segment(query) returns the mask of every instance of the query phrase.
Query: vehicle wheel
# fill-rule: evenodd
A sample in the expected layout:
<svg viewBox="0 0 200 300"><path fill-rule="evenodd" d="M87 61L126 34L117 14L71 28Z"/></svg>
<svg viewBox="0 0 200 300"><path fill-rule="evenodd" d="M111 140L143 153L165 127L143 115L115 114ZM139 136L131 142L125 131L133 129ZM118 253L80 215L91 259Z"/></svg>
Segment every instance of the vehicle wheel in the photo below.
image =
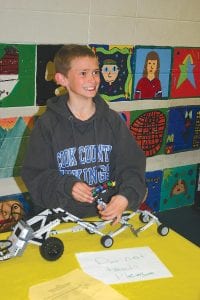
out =
<svg viewBox="0 0 200 300"><path fill-rule="evenodd" d="M101 240L101 244L106 248L108 248L112 246L114 241L113 242L113 238L108 235L106 235L102 237Z"/></svg>
<svg viewBox="0 0 200 300"><path fill-rule="evenodd" d="M162 224L158 226L157 231L161 236L166 236L169 232L169 228L166 226Z"/></svg>
<svg viewBox="0 0 200 300"><path fill-rule="evenodd" d="M150 216L144 213L141 213L139 216L139 220L143 223L148 223L150 220Z"/></svg>
<svg viewBox="0 0 200 300"><path fill-rule="evenodd" d="M59 239L55 237L49 237L43 242L39 249L40 251L41 256L47 260L52 261L56 260L61 257L64 251L64 246L63 242Z"/></svg>

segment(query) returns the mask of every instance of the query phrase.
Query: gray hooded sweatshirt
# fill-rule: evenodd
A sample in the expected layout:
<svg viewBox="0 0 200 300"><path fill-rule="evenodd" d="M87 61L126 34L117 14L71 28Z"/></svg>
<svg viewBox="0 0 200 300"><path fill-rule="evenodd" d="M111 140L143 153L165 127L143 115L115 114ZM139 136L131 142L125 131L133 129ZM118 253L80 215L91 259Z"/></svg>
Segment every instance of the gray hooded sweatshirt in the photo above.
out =
<svg viewBox="0 0 200 300"><path fill-rule="evenodd" d="M47 101L47 110L36 122L31 134L29 143L22 170L21 175L30 193L34 207L37 212L47 208L62 208L79 217L95 216L97 213L96 203L91 204L79 202L72 198L71 192L73 184L79 181L83 181L92 186L96 186L110 180L116 181L116 187L103 194L103 201L108 202L113 194L119 194L125 196L129 202L129 209L136 210L143 199L146 192L145 175L146 160L143 152L137 144L126 125L117 112L109 108L108 104L98 95L93 99L96 106L96 112L91 118L85 121L78 120L71 112L67 105L67 95L52 98Z"/></svg>

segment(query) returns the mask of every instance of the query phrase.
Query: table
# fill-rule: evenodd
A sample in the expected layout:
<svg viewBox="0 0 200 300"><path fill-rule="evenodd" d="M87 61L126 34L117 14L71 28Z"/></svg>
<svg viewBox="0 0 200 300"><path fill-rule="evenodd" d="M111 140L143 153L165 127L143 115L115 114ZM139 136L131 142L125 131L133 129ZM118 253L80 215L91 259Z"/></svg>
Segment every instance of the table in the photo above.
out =
<svg viewBox="0 0 200 300"><path fill-rule="evenodd" d="M165 300L200 300L200 248L182 237L178 234L171 230L167 236L160 236L157 232L157 228L155 224L146 230L139 233L138 238L128 229L115 237L113 246L105 251L117 249L140 247L150 247L152 250L173 275L171 278L162 278L154 280L142 281L138 282L112 285L113 288L129 299L138 300L156 300L160 299ZM61 258L56 261L50 262L41 257L38 246L29 244L21 257L17 257L4 261L0 261L0 265L1 299L8 300L27 300L29 287L33 285L47 281L63 275L77 268L81 268L75 256L76 252L101 251L106 249L100 244L100 236L95 234L90 234L85 231L71 233L64 233L56 236L64 242L65 250ZM57 229L61 229L72 226L72 224L60 224ZM0 239L6 239L9 235L9 233L0 234ZM133 220L134 224L140 224L136 215Z"/></svg>

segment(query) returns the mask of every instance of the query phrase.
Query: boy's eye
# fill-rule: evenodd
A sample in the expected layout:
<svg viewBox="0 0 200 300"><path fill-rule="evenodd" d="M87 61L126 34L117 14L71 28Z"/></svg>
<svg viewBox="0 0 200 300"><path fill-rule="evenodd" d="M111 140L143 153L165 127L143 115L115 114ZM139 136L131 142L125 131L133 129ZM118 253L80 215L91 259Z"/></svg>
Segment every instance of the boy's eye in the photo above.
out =
<svg viewBox="0 0 200 300"><path fill-rule="evenodd" d="M100 74L100 70L96 70L92 72L92 75L95 76L99 76Z"/></svg>
<svg viewBox="0 0 200 300"><path fill-rule="evenodd" d="M86 71L81 71L80 74L82 76L86 76Z"/></svg>

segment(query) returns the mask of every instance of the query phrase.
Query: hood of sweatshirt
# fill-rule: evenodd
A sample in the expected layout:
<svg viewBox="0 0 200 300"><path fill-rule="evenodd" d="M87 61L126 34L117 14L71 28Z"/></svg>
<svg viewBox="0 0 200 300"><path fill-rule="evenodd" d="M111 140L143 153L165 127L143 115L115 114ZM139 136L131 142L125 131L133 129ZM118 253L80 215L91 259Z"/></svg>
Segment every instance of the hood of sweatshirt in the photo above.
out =
<svg viewBox="0 0 200 300"><path fill-rule="evenodd" d="M96 110L92 117L85 121L80 120L75 117L67 106L67 98L65 94L64 96L51 98L47 103L47 112L49 116L49 122L52 129L51 136L54 146L54 154L56 155L57 167L61 175L72 175L84 181L93 186L111 179L110 176L110 167L113 154L113 143L114 137L109 122L110 113L111 111L108 105L102 98L97 95L93 100L95 102Z"/></svg>
<svg viewBox="0 0 200 300"><path fill-rule="evenodd" d="M71 119L71 116L77 122L79 121L80 123L87 122L89 121L81 121L75 118L72 114L67 105L67 103L68 97L65 95L61 95L63 96L51 98L47 102L47 109L52 111L59 115L64 117L65 118ZM96 111L94 117L98 119L104 117L108 114L109 110L109 107L107 103L98 95L96 95L93 99L93 100L95 103L96 107ZM88 120L91 121L92 118Z"/></svg>

